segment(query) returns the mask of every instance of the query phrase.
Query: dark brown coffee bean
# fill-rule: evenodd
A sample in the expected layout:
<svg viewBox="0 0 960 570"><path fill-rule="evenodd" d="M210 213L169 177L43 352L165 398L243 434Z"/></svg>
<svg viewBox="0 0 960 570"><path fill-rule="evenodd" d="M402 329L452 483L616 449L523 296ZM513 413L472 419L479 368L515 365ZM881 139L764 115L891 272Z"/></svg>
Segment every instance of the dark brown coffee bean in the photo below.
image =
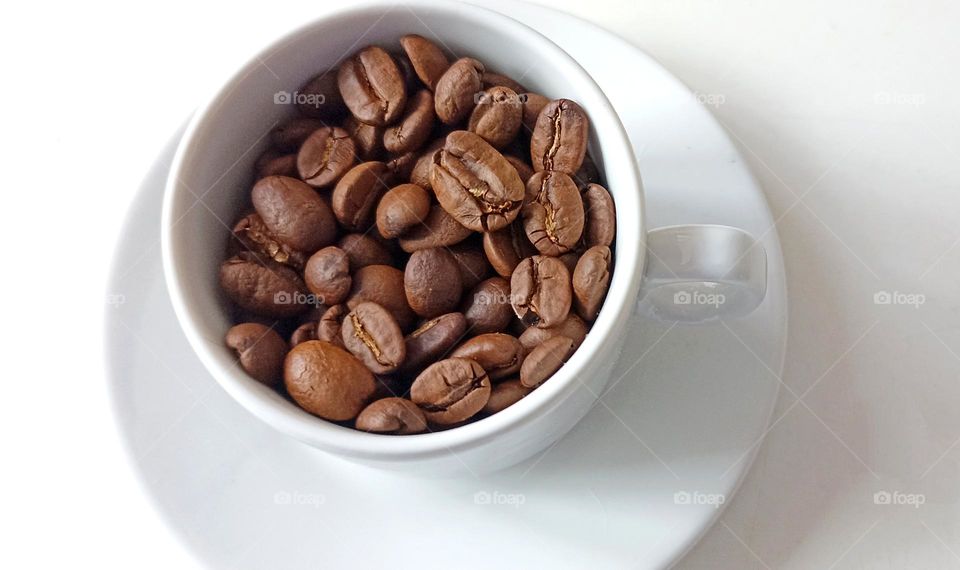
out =
<svg viewBox="0 0 960 570"><path fill-rule="evenodd" d="M469 419L482 409L489 398L491 387L489 377L479 364L472 360L451 358L432 364L418 376L411 387L411 400L423 410L429 422L439 425L450 425Z"/></svg>
<svg viewBox="0 0 960 570"><path fill-rule="evenodd" d="M287 345L276 331L264 325L255 323L244 323L233 326L227 333L225 339L226 345L235 351L242 367L250 376L264 384L275 385L279 383L282 377L283 362L288 350Z"/></svg>
<svg viewBox="0 0 960 570"><path fill-rule="evenodd" d="M517 93L506 87L491 87L480 94L478 101L469 118L468 129L478 135L496 148L502 148L515 139L521 126L522 112L522 103Z"/></svg>
<svg viewBox="0 0 960 570"><path fill-rule="evenodd" d="M588 141L589 122L586 114L580 106L571 100L560 99L551 102L544 107L538 117L530 142L532 166L536 172L547 170L559 171L571 175L577 172L583 161Z"/></svg>
<svg viewBox="0 0 960 570"><path fill-rule="evenodd" d="M384 307L372 302L364 302L356 305L344 319L342 324L341 333L344 344L349 351L360 359L375 374L388 374L398 369L405 359L406 351L403 334L394 318Z"/></svg>
<svg viewBox="0 0 960 570"><path fill-rule="evenodd" d="M485 256L481 245L477 242L471 240L456 245L448 249L456 261L459 269L464 290L471 290L491 274L491 268Z"/></svg>
<svg viewBox="0 0 960 570"><path fill-rule="evenodd" d="M398 374L390 374L388 375L375 375L377 387L372 400L376 400L391 397L404 397L408 392L412 380L404 377Z"/></svg>
<svg viewBox="0 0 960 570"><path fill-rule="evenodd" d="M241 218L233 228L233 235L245 249L250 251L260 258L268 259L300 270L304 265L306 256L302 253L281 242L266 226L258 214L254 213Z"/></svg>
<svg viewBox="0 0 960 570"><path fill-rule="evenodd" d="M443 248L429 248L414 252L407 262L404 274L404 284L407 303L420 317L431 318L452 311L458 305L462 292L462 282L459 267L452 254Z"/></svg>
<svg viewBox="0 0 960 570"><path fill-rule="evenodd" d="M329 308L327 305L319 303L310 306L308 310L297 316L295 323L298 326L310 322L316 324L323 315Z"/></svg>
<svg viewBox="0 0 960 570"><path fill-rule="evenodd" d="M576 185L568 175L560 172L544 171L535 174L526 184L528 200L523 208L522 215L524 229L531 243L544 255L557 256L573 249L581 238L584 224L584 212L583 203Z"/></svg>
<svg viewBox="0 0 960 570"><path fill-rule="evenodd" d="M348 171L339 181L335 187L332 195L333 205L333 212L342 227L350 231L365 231L373 224L377 205L380 199L389 187L388 182L389 176L387 166L382 162L372 161L359 164Z"/></svg>
<svg viewBox="0 0 960 570"><path fill-rule="evenodd" d="M441 49L432 42L418 35L407 35L400 38L400 43L420 80L431 90L435 90L437 83L449 66L449 61Z"/></svg>
<svg viewBox="0 0 960 570"><path fill-rule="evenodd" d="M427 421L423 412L412 401L402 398L392 397L376 400L369 405L357 416L356 427L359 430L374 433L402 435L421 433L427 429Z"/></svg>
<svg viewBox="0 0 960 570"><path fill-rule="evenodd" d="M533 349L524 361L520 370L520 383L527 388L535 388L548 379L558 371L575 350L573 340L563 336L556 336Z"/></svg>
<svg viewBox="0 0 960 570"><path fill-rule="evenodd" d="M531 389L524 387L518 379L511 379L493 385L490 396L487 403L482 410L483 413L492 414L501 411L514 404L531 392Z"/></svg>
<svg viewBox="0 0 960 570"><path fill-rule="evenodd" d="M352 309L363 302L372 302L380 305L389 311L402 329L408 330L413 323L415 318L414 312L407 303L404 287L404 273L396 268L384 265L370 265L356 270L353 276L353 287L347 301L347 305Z"/></svg>
<svg viewBox="0 0 960 570"><path fill-rule="evenodd" d="M589 184L582 194L585 213L585 219L583 241L587 247L601 245L610 247L614 240L616 229L616 219L615 206L612 198L607 190L598 184Z"/></svg>
<svg viewBox="0 0 960 570"><path fill-rule="evenodd" d="M572 275L572 285L574 297L574 305L578 314L587 321L595 320L600 310L609 285L612 260L611 250L606 246L594 246L583 253Z"/></svg>
<svg viewBox="0 0 960 570"><path fill-rule="evenodd" d="M507 160L515 169L524 185L526 185L529 180L534 174L533 169L526 163L522 160L512 155L503 155Z"/></svg>
<svg viewBox="0 0 960 570"><path fill-rule="evenodd" d="M567 317L572 302L571 277L563 263L556 258L538 255L523 260L516 268L511 278L511 298L514 311L525 324L543 327L550 327L559 324Z"/></svg>
<svg viewBox="0 0 960 570"><path fill-rule="evenodd" d="M589 184L596 183L600 180L600 174L596 165L588 153L584 155L584 160L577 172L572 177L577 185L581 192L585 191Z"/></svg>
<svg viewBox="0 0 960 570"><path fill-rule="evenodd" d="M303 116L327 120L335 119L346 113L346 108L337 84L337 70L329 70L313 78L298 90L298 98L296 102L298 110Z"/></svg>
<svg viewBox="0 0 960 570"><path fill-rule="evenodd" d="M485 254L492 267L500 276L508 278L512 276L514 270L523 259L535 255L537 251L530 242L520 224L516 222L505 228L497 231L484 233L483 238L483 246Z"/></svg>
<svg viewBox="0 0 960 570"><path fill-rule="evenodd" d="M420 152L412 170L410 174L410 182L418 185L427 190L432 190L432 185L430 179L433 164L435 157L443 147L445 140L444 138L439 138L430 143Z"/></svg>
<svg viewBox="0 0 960 570"><path fill-rule="evenodd" d="M344 348L341 331L343 319L349 311L348 307L344 304L339 304L330 307L322 316L317 324L316 331L317 339Z"/></svg>
<svg viewBox="0 0 960 570"><path fill-rule="evenodd" d="M405 81L393 58L384 49L374 46L369 46L359 51L343 63L338 71L338 82L339 90L347 107L354 116L362 122L374 125L384 125L391 124L401 116L406 100Z"/></svg>
<svg viewBox="0 0 960 570"><path fill-rule="evenodd" d="M451 358L466 358L477 362L487 373L491 380L501 379L518 373L525 356L526 351L518 339L510 335L501 333L489 333L476 336L468 340L455 349L450 355Z"/></svg>
<svg viewBox="0 0 960 570"><path fill-rule="evenodd" d="M495 149L477 135L468 131L455 131L447 136L444 148L439 155L439 160L432 165L431 183L438 200L445 210L464 226L475 231L493 231L503 228L517 218L525 193L524 187L514 167Z"/></svg>
<svg viewBox="0 0 960 570"><path fill-rule="evenodd" d="M463 305L463 313L467 321L471 334L478 334L498 332L506 330L514 317L510 297L510 286L508 281L501 277L495 277L479 283L465 298Z"/></svg>
<svg viewBox="0 0 960 570"><path fill-rule="evenodd" d="M344 121L342 127L351 137L355 144L355 150L358 158L362 161L369 161L378 160L381 156L383 152L383 136L386 128L382 126L369 125L361 122L351 115L348 115Z"/></svg>
<svg viewBox="0 0 960 570"><path fill-rule="evenodd" d="M527 92L523 94L523 105L522 121L525 132L531 136L535 129L537 120L541 111L551 100L539 94Z"/></svg>
<svg viewBox="0 0 960 570"><path fill-rule="evenodd" d="M313 187L320 188L328 186L336 182L354 165L356 153L355 143L346 130L336 127L323 127L316 130L304 141L297 155L297 167L300 178Z"/></svg>
<svg viewBox="0 0 960 570"><path fill-rule="evenodd" d="M305 285L295 271L282 265L257 258L251 252L242 252L221 264L219 275L221 287L230 299L242 308L259 315L282 318L295 316L307 310L307 293Z"/></svg>
<svg viewBox="0 0 960 570"><path fill-rule="evenodd" d="M369 402L375 390L374 375L355 357L345 350L323 341L307 341L291 349L284 362L284 380L287 391L300 407L313 414L332 421L344 421L354 419Z"/></svg>
<svg viewBox="0 0 960 570"><path fill-rule="evenodd" d="M405 89L408 94L413 93L423 87L409 59L405 53L394 53L391 54L404 80Z"/></svg>
<svg viewBox="0 0 960 570"><path fill-rule="evenodd" d="M252 191L253 206L271 232L281 241L294 249L309 254L331 243L336 239L337 229L336 222L330 209L312 188L303 182L294 178L279 176L271 176L262 179L255 184Z"/></svg>
<svg viewBox="0 0 960 570"><path fill-rule="evenodd" d="M304 279L307 286L319 299L323 304L332 305L342 303L350 292L352 285L348 255L341 249L333 245L320 250L312 255L307 262L304 271Z"/></svg>
<svg viewBox="0 0 960 570"><path fill-rule="evenodd" d="M317 335L317 321L310 321L302 324L294 330L290 337L289 344L290 348L311 340L318 340Z"/></svg>
<svg viewBox="0 0 960 570"><path fill-rule="evenodd" d="M430 196L424 189L414 184L402 184L389 190L380 201L376 211L376 217L377 227L380 235L386 238L397 238L411 228L420 224L427 218L431 205Z"/></svg>
<svg viewBox="0 0 960 570"><path fill-rule="evenodd" d="M488 90L495 87L504 87L516 93L525 93L526 89L519 83L508 76L490 71L485 71L482 78L484 89Z"/></svg>
<svg viewBox="0 0 960 570"><path fill-rule="evenodd" d="M387 168L392 181L405 180L409 180L411 174L419 154L415 151L411 151L401 155L391 155L387 157L386 162Z"/></svg>
<svg viewBox="0 0 960 570"><path fill-rule="evenodd" d="M296 164L298 159L296 154L285 155L277 156L266 162L256 169L256 180L269 176L281 176L298 177L299 175Z"/></svg>
<svg viewBox="0 0 960 570"><path fill-rule="evenodd" d="M320 128L325 127L324 123L318 120L310 118L296 118L274 128L270 133L270 138L273 148L286 153L297 153L304 141L312 134Z"/></svg>
<svg viewBox="0 0 960 570"><path fill-rule="evenodd" d="M466 321L461 313L449 313L430 320L424 323L405 338L407 357L402 367L405 372L418 371L430 363L446 356L449 351L462 339L466 330Z"/></svg>
<svg viewBox="0 0 960 570"><path fill-rule="evenodd" d="M384 146L389 152L403 154L419 149L427 140L434 126L435 118L433 95L429 90L422 89L409 98L403 116L398 123L387 128L384 134Z"/></svg>
<svg viewBox="0 0 960 570"><path fill-rule="evenodd" d="M435 89L435 108L437 117L445 124L452 125L461 121L469 115L475 104L475 96L482 91L482 75L484 71L483 63L471 58L461 58L450 65L437 82Z"/></svg>
<svg viewBox="0 0 960 570"><path fill-rule="evenodd" d="M347 254L352 270L356 271L369 265L391 265L394 261L390 253L384 245L371 235L354 233L343 236L337 246Z"/></svg>
<svg viewBox="0 0 960 570"><path fill-rule="evenodd" d="M461 242L471 235L472 231L458 222L439 205L434 205L423 223L414 227L399 238L399 243L404 252L410 253L423 249L438 247L448 247Z"/></svg>
<svg viewBox="0 0 960 570"><path fill-rule="evenodd" d="M582 343L587 333L587 324L575 314L571 314L563 322L551 328L529 327L520 334L519 339L521 343L529 351L543 343L547 340L556 336L564 336L571 339L574 343L574 347L579 347Z"/></svg>

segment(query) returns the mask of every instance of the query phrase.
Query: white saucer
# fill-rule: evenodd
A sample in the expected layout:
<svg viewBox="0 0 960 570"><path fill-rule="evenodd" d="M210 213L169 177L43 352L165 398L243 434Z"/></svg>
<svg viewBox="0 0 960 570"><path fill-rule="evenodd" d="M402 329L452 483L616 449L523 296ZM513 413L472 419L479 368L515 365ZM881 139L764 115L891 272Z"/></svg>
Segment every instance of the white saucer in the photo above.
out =
<svg viewBox="0 0 960 570"><path fill-rule="evenodd" d="M159 214L164 178L180 133L170 141L145 180L130 211L118 249L109 293L118 301L107 315L107 359L116 413L136 469L161 514L203 563L213 568L419 568L641 568L668 566L689 549L719 514L719 496L729 500L761 440L777 395L786 331L786 295L781 251L764 197L732 143L712 117L681 84L647 56L616 37L572 16L530 5L493 3L556 41L593 75L618 109L637 150L645 185L650 228L679 223L718 223L741 227L761 238L769 256L769 293L761 308L746 320L697 328L637 321L618 367L620 379L598 406L554 448L509 470L480 478L419 481L342 462L276 433L235 404L203 369L178 328L163 281L159 251Z"/></svg>

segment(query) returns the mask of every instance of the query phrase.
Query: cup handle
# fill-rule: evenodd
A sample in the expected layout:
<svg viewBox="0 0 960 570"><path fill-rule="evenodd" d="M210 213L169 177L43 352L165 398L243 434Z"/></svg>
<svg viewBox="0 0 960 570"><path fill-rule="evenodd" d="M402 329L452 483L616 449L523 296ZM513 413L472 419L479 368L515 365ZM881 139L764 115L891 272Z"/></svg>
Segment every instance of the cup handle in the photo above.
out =
<svg viewBox="0 0 960 570"><path fill-rule="evenodd" d="M745 231L733 227L717 225L680 225L655 229L647 233L647 258L643 283L637 305L638 314L669 322L700 323L719 319L745 316L758 307L766 293L767 270L766 253L762 245Z"/></svg>

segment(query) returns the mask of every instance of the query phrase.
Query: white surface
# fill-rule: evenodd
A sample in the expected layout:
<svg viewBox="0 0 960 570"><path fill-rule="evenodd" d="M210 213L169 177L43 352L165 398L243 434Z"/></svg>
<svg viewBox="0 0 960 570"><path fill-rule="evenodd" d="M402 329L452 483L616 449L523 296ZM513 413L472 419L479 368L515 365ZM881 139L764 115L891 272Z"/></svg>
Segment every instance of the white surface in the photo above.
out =
<svg viewBox="0 0 960 570"><path fill-rule="evenodd" d="M776 415L789 411L771 431L749 476L722 520L678 568L820 568L957 567L960 544L956 485L960 456L958 299L960 172L956 74L960 6L944 2L849 2L758 3L747 0L670 2L553 0L552 5L578 12L647 50L708 101L724 102L712 110L739 140L772 205L785 250L791 299L790 342L783 379L798 395L817 383L800 405L787 392ZM147 11L119 2L22 4L0 21L5 63L2 115L6 218L0 229L9 253L2 283L10 339L4 344L5 397L0 400L0 438L9 462L2 477L3 517L17 529L0 552L3 567L72 567L83 561L103 567L193 568L189 557L153 514L124 463L108 410L98 342L108 264L124 213L163 141L210 87L254 46L318 9L314 1L225 14L221 5L171 1ZM878 290L924 293L927 301L920 309L872 304ZM921 508L873 505L876 490L925 493ZM38 230L36 220L44 218L60 232Z"/></svg>
<svg viewBox="0 0 960 570"><path fill-rule="evenodd" d="M766 426L779 388L759 359L776 369L782 360L786 308L782 263L775 235L768 232L763 243L769 253L769 296L752 317L724 326L685 327L638 320L622 338L628 344L614 371L615 381L586 418L565 439L517 467L483 476L464 451L453 454L467 465L465 476L450 480L415 480L357 467L298 444L255 421L217 387L190 350L174 318L164 286L151 280L160 261L151 246L159 227L158 202L170 149L163 154L138 196L122 237L110 291L124 295L125 303L108 310L108 356L117 412L136 469L163 516L199 557L213 568L314 568L320 559L333 567L393 565L402 568L446 568L454 558L460 568L500 566L583 568L601 552L609 567L663 567L687 549L719 512L717 506L732 494ZM647 195L652 225L671 213L685 220L727 223L759 233L773 222L758 190L721 129L665 71L619 40L564 15L529 6L513 12L558 38L592 38L589 42L564 41L568 48L596 77L620 112L635 144L648 149L640 165L648 174ZM437 548L437 536L450 545L473 544L479 536L500 546L481 557L458 557L453 551L424 559L421 552ZM636 81L646 87L639 99L606 62L606 53L631 63ZM414 512L420 532L402 532ZM378 536L378 550L362 548L369 536ZM683 136L648 136L671 128ZM583 399L599 388L583 383ZM144 239L139 243L125 238L137 230ZM556 515L576 511L576 517Z"/></svg>

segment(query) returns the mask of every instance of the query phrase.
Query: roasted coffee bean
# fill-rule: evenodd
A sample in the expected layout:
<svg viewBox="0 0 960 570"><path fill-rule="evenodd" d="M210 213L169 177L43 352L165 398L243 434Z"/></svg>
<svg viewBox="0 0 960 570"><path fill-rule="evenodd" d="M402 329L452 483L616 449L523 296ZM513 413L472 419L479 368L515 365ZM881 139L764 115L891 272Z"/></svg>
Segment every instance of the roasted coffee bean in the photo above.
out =
<svg viewBox="0 0 960 570"><path fill-rule="evenodd" d="M258 180L267 176L281 176L298 177L299 173L297 169L297 154L290 154L278 156L262 164L256 171L256 179Z"/></svg>
<svg viewBox="0 0 960 570"><path fill-rule="evenodd" d="M405 338L407 357L402 367L403 371L417 371L429 364L443 357L463 338L467 325L463 315L459 313L448 313L425 322Z"/></svg>
<svg viewBox="0 0 960 570"><path fill-rule="evenodd" d="M572 276L578 262L580 258L580 254L579 254L574 251L567 253L560 256L558 258L565 266Z"/></svg>
<svg viewBox="0 0 960 570"><path fill-rule="evenodd" d="M507 160L516 170L523 184L526 185L529 180L534 174L533 169L527 164L517 157L510 155L503 155Z"/></svg>
<svg viewBox="0 0 960 570"><path fill-rule="evenodd" d="M539 94L527 92L523 94L522 111L522 122L526 133L530 136L534 132L539 115L542 110L551 100Z"/></svg>
<svg viewBox="0 0 960 570"><path fill-rule="evenodd" d="M463 304L463 313L467 321L471 334L491 333L506 330L514 316L510 300L510 286L508 281L501 277L495 277L479 283L465 298Z"/></svg>
<svg viewBox="0 0 960 570"><path fill-rule="evenodd" d="M338 82L339 90L347 107L354 116L362 122L374 125L384 125L391 124L400 117L406 102L405 81L393 58L384 49L371 45L359 51L343 63L338 71Z"/></svg>
<svg viewBox="0 0 960 570"><path fill-rule="evenodd" d="M373 302L364 302L356 305L343 320L341 331L343 342L347 349L362 361L375 374L388 374L398 369L405 359L406 351L403 334L393 316L383 307Z"/></svg>
<svg viewBox="0 0 960 570"><path fill-rule="evenodd" d="M356 148L354 141L346 130L336 127L323 127L314 131L303 143L297 155L297 167L300 178L313 187L320 188L328 186L336 182L355 164Z"/></svg>
<svg viewBox="0 0 960 570"><path fill-rule="evenodd" d="M574 343L574 347L579 347L585 338L587 331L587 324L575 314L571 314L563 322L551 328L529 327L520 334L519 339L521 343L529 351L543 343L547 340L556 336L564 336L571 339Z"/></svg>
<svg viewBox="0 0 960 570"><path fill-rule="evenodd" d="M377 400L368 405L357 417L356 426L358 430L375 433L402 435L421 433L427 429L427 421L423 412L411 401L403 398L391 397Z"/></svg>
<svg viewBox="0 0 960 570"><path fill-rule="evenodd" d="M554 257L538 255L523 260L516 268L511 278L511 300L515 313L525 324L543 327L550 327L559 324L567 317L572 302L571 277L563 263Z"/></svg>
<svg viewBox="0 0 960 570"><path fill-rule="evenodd" d="M516 93L525 93L526 89L519 83L508 76L490 71L485 71L482 78L483 85L484 89L490 89L496 87L505 87Z"/></svg>
<svg viewBox="0 0 960 570"><path fill-rule="evenodd" d="M353 278L353 287L347 301L348 308L352 309L363 302L372 302L380 305L389 311L402 329L407 330L414 323L415 315L407 302L404 287L404 273L396 268L384 265L370 265L355 271Z"/></svg>
<svg viewBox="0 0 960 570"><path fill-rule="evenodd" d="M482 410L483 413L492 414L501 411L514 404L530 393L531 389L524 387L518 379L511 379L493 385L490 396L487 403Z"/></svg>
<svg viewBox="0 0 960 570"><path fill-rule="evenodd" d="M472 231L461 224L452 217L440 205L434 205L423 223L414 227L399 238L399 243L404 252L410 253L423 249L438 247L448 247L461 242L471 235Z"/></svg>
<svg viewBox="0 0 960 570"><path fill-rule="evenodd" d="M356 271L369 265L390 265L394 263L392 255L382 243L369 234L352 233L343 236L337 246L346 253L352 270Z"/></svg>
<svg viewBox="0 0 960 570"><path fill-rule="evenodd" d="M530 242L520 224L516 222L505 228L497 231L484 233L483 238L483 246L485 254L492 267L500 276L510 278L517 266L523 259L535 255L537 251Z"/></svg>
<svg viewBox="0 0 960 570"><path fill-rule="evenodd" d="M441 49L432 42L418 35L407 35L400 38L400 43L420 80L431 90L435 90L437 83L449 66L449 61Z"/></svg>
<svg viewBox="0 0 960 570"><path fill-rule="evenodd" d="M310 340L318 340L317 335L317 321L310 321L302 324L294 330L290 337L289 343L290 349L297 345Z"/></svg>
<svg viewBox="0 0 960 570"><path fill-rule="evenodd" d="M599 181L600 175L598 168L589 154L585 154L583 162L578 170L572 177L577 185L581 192L585 191L588 185Z"/></svg>
<svg viewBox="0 0 960 570"><path fill-rule="evenodd" d="M404 274L404 287L408 305L421 317L430 318L452 311L458 305L462 292L462 281L459 267L452 254L443 248L429 248L414 252L408 260Z"/></svg>
<svg viewBox="0 0 960 570"><path fill-rule="evenodd" d="M526 186L528 201L523 207L522 216L524 229L530 241L542 255L558 256L573 249L581 238L584 224L584 212L583 203L576 185L568 175L560 172L542 171L531 177Z"/></svg>
<svg viewBox="0 0 960 570"><path fill-rule="evenodd" d="M525 192L524 187L514 167L495 149L477 135L468 131L455 131L447 136L445 145L432 169L431 183L438 200L445 210L465 227L475 231L495 231L508 225L518 216Z"/></svg>
<svg viewBox="0 0 960 570"><path fill-rule="evenodd" d="M449 425L459 423L472 417L483 408L489 398L491 387L489 378L481 366L474 361L466 359L450 358L432 364L418 376L411 387L411 400L423 410L429 422L439 425Z"/></svg>
<svg viewBox="0 0 960 570"><path fill-rule="evenodd" d="M279 176L271 176L262 179L255 184L252 191L252 199L253 205L265 224L279 240L296 250L307 253L311 253L331 243L336 239L337 229L336 222L330 209L312 188L303 182L294 178Z"/></svg>
<svg viewBox="0 0 960 570"><path fill-rule="evenodd" d="M520 371L520 383L527 388L535 388L548 379L558 371L576 349L572 340L563 336L555 336L533 349L524 361Z"/></svg>
<svg viewBox="0 0 960 570"><path fill-rule="evenodd" d="M274 128L269 134L272 146L279 151L289 153L296 153L307 138L320 128L325 127L324 123L318 120L310 118L296 118Z"/></svg>
<svg viewBox="0 0 960 570"><path fill-rule="evenodd" d="M355 357L345 350L324 341L307 341L291 349L284 362L284 380L287 391L300 407L313 414L332 421L346 421L355 418L369 402L375 390L374 375Z"/></svg>
<svg viewBox="0 0 960 570"><path fill-rule="evenodd" d="M288 350L287 345L276 331L264 325L256 323L244 323L233 326L227 333L225 339L226 345L235 351L242 367L250 376L264 384L275 385L279 383L282 377L283 362Z"/></svg>
<svg viewBox="0 0 960 570"><path fill-rule="evenodd" d="M593 246L583 253L572 275L572 286L574 297L574 305L578 314L587 321L595 320L605 297L609 285L612 254L608 246Z"/></svg>
<svg viewBox="0 0 960 570"><path fill-rule="evenodd" d="M487 261L481 246L478 242L471 240L466 242L462 242L448 249L456 261L459 268L464 291L471 290L490 275L491 271L491 267Z"/></svg>
<svg viewBox="0 0 960 570"><path fill-rule="evenodd" d="M345 300L352 287L352 281L348 256L341 248L330 246L320 250L312 255L307 262L304 271L304 280L309 290L319 297L320 302L329 305L341 303Z"/></svg>
<svg viewBox="0 0 960 570"><path fill-rule="evenodd" d="M480 94L478 101L469 118L468 130L477 134L495 148L502 148L515 139L521 126L522 114L522 103L517 93L509 88L497 86L489 89Z"/></svg>
<svg viewBox="0 0 960 570"><path fill-rule="evenodd" d="M283 318L295 316L307 310L307 293L305 285L295 271L277 263L259 259L250 252L242 252L221 264L219 275L221 287L230 299L242 308L258 315Z"/></svg>
<svg viewBox="0 0 960 570"><path fill-rule="evenodd" d="M616 230L616 214L613 200L608 191L598 184L589 184L582 194L582 199L584 204L585 218L583 241L587 247L599 245L612 246Z"/></svg>
<svg viewBox="0 0 960 570"><path fill-rule="evenodd" d="M439 79L434 90L436 115L445 124L452 125L461 121L469 115L475 104L475 96L482 91L482 76L484 72L484 65L473 58L462 58L452 63Z"/></svg>
<svg viewBox="0 0 960 570"><path fill-rule="evenodd" d="M408 393L410 384L413 379L408 379L398 374L389 374L387 375L375 375L375 379L377 386L372 400L377 400L390 397L402 397Z"/></svg>
<svg viewBox="0 0 960 570"><path fill-rule="evenodd" d="M589 123L586 114L580 106L574 102L565 98L549 102L540 112L530 142L532 165L535 171L553 170L572 175L580 168L585 154L588 141Z"/></svg>
<svg viewBox="0 0 960 570"><path fill-rule="evenodd" d="M432 190L432 185L430 179L433 164L435 160L435 155L438 154L443 147L445 142L445 138L439 138L430 143L420 152L412 170L410 174L410 182L418 185L427 190Z"/></svg>
<svg viewBox="0 0 960 570"><path fill-rule="evenodd" d="M411 151L401 155L391 155L387 157L386 162L387 168L392 181L397 180L408 180L418 158L418 153L415 151Z"/></svg>
<svg viewBox="0 0 960 570"><path fill-rule="evenodd" d="M258 257L271 260L298 269L304 266L306 256L302 253L281 242L266 226L260 216L255 213L241 218L233 228L233 235L245 249L250 251Z"/></svg>
<svg viewBox="0 0 960 570"><path fill-rule="evenodd" d="M409 59L405 53L391 53L404 80L405 90L407 94L413 93L422 87L421 83Z"/></svg>
<svg viewBox="0 0 960 570"><path fill-rule="evenodd" d="M342 127L351 137L355 144L355 150L358 158L362 161L369 161L378 160L381 156L383 152L383 138L385 131L385 127L366 124L359 121L350 114L344 121Z"/></svg>
<svg viewBox="0 0 960 570"><path fill-rule="evenodd" d="M423 89L414 94L408 99L403 116L397 124L387 127L384 136L384 146L389 152L403 154L417 150L426 142L434 126L435 118L433 95L429 90Z"/></svg>
<svg viewBox="0 0 960 570"><path fill-rule="evenodd" d="M322 316L318 322L316 328L316 335L317 339L344 348L341 331L343 319L349 311L348 307L344 304L339 304L330 307Z"/></svg>
<svg viewBox="0 0 960 570"><path fill-rule="evenodd" d="M430 211L431 203L429 194L422 188L414 184L402 184L391 189L385 194L378 204L376 212L376 223L380 235L386 238L395 238L423 222L427 217Z"/></svg>
<svg viewBox="0 0 960 570"><path fill-rule="evenodd" d="M373 224L377 205L381 197L388 190L388 167L382 162L372 161L359 164L348 171L335 186L332 197L333 212L342 227L351 231L365 231Z"/></svg>
<svg viewBox="0 0 960 570"><path fill-rule="evenodd" d="M499 333L488 333L476 336L468 340L455 349L450 355L451 358L463 358L470 359L478 363L487 373L491 380L501 379L518 373L527 352L517 338L507 334Z"/></svg>
<svg viewBox="0 0 960 570"><path fill-rule="evenodd" d="M337 70L329 70L315 77L301 87L298 91L297 109L302 115L318 119L329 120L335 119L346 113L347 110L337 84Z"/></svg>

